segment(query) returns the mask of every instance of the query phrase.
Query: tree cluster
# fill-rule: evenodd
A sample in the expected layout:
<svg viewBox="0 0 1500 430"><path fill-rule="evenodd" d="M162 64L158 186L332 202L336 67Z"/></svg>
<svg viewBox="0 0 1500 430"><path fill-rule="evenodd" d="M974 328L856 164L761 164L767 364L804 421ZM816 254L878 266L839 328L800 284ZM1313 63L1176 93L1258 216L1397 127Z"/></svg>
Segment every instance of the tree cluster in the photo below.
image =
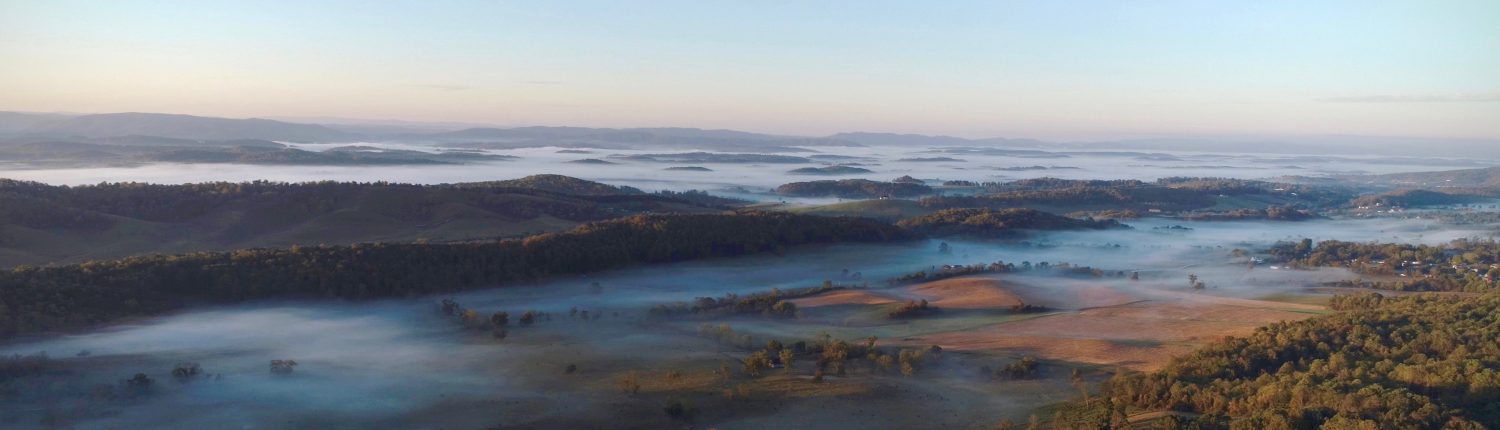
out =
<svg viewBox="0 0 1500 430"><path fill-rule="evenodd" d="M1304 239L1298 242L1280 242L1268 251L1273 257L1294 267L1344 267L1362 273L1405 277L1399 282L1351 282L1341 286L1354 286L1405 291L1449 291L1484 292L1496 290L1496 282L1500 280L1500 243L1492 240L1472 240L1462 239L1441 245L1418 245L1394 243L1363 243L1339 241L1324 241L1313 245L1312 239Z"/></svg>
<svg viewBox="0 0 1500 430"><path fill-rule="evenodd" d="M1116 402L1147 410L1178 411L1204 415L1192 423L1202 428L1320 428L1475 429L1500 427L1500 341L1500 294L1465 297L1418 295L1394 298L1368 294L1334 299L1333 306L1346 311L1301 321L1272 324L1245 338L1231 338L1177 359L1160 371L1132 374L1120 373L1103 385L1103 394Z"/></svg>
<svg viewBox="0 0 1500 430"><path fill-rule="evenodd" d="M921 234L932 236L962 235L993 238L1011 238L1023 236L1026 230L1097 230L1125 227L1116 220L1076 219L1031 209L1019 208L999 209L977 208L944 209L934 213L901 220L896 225Z"/></svg>

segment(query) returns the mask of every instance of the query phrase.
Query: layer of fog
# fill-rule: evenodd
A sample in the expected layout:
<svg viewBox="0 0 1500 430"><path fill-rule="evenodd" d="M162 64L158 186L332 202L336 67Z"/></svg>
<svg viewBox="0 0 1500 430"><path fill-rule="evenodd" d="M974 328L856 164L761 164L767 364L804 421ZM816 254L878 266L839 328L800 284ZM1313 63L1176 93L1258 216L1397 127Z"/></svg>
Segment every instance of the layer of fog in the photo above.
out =
<svg viewBox="0 0 1500 430"><path fill-rule="evenodd" d="M1185 176L1248 178L1269 178L1287 175L1323 176L1354 173L1384 173L1447 170L1474 166L1471 160L1431 158L1335 157L1300 155L1198 153L1184 152L1038 152L1006 153L980 149L872 147L864 148L820 148L825 154L859 158L844 160L818 160L805 164L730 163L679 164L626 160L611 156L647 154L661 151L590 149L590 153L558 153L564 148L544 147L481 152L521 157L516 160L457 165L319 166L212 164L155 164L136 167L33 169L0 166L0 177L69 185L122 181L165 183L265 180L282 181L387 181L431 184L509 179L535 174L560 174L653 191L700 189L723 195L760 200L778 199L766 193L780 184L798 181L859 178L884 181L905 175L931 181L960 180L980 182L1045 177L1076 179L1132 179L1153 180L1164 177ZM787 174L787 170L836 162L855 163L873 173L828 176ZM447 149L403 143L360 143L355 145L379 148L436 152ZM300 149L321 150L350 145L295 144ZM713 171L664 170L668 167L690 165L705 167ZM951 157L962 161L896 161L901 159ZM572 164L579 159L602 159L615 164ZM800 152L784 154L804 157L818 154Z"/></svg>
<svg viewBox="0 0 1500 430"><path fill-rule="evenodd" d="M1018 283L1060 290L1093 283L1132 288L1187 288L1186 274L1196 273L1211 285L1211 294L1254 297L1354 275L1341 271L1249 270L1227 258L1233 248L1259 249L1277 241L1303 238L1428 243L1490 235L1487 229L1453 230L1422 220L1322 220L1303 222L1178 222L1149 218L1132 222L1133 230L1045 233L1025 242L950 241L952 254L937 253L938 240L894 245L839 245L801 248L782 256L766 255L645 267L448 295L484 315L504 309L514 317L527 308L553 313L556 320L517 330L503 343L463 330L435 309L441 296L357 303L320 301L274 302L196 310L104 328L83 334L11 342L0 349L5 354L43 353L83 365L63 377L75 385L111 384L143 371L165 388L157 395L74 417L80 428L200 428L363 427L387 425L442 405L472 401L493 407L493 420L511 425L544 422L553 414L605 409L610 390L583 392L549 388L565 362L603 360L613 363L647 363L686 358L710 361L720 358L711 345L684 332L692 329L639 323L649 305L709 296L814 286L826 279L850 283L843 270L861 272L873 288L881 288L885 278L947 264L1064 262L1104 269L1147 272L1145 283L1130 283L1122 279L1045 281L1014 274ZM841 336L902 335L923 328L920 324L902 325L884 332L751 320L743 325L770 334L808 339L825 330ZM35 426L40 410L66 411L77 402L23 403L0 406L0 416L23 417L17 427ZM172 384L168 371L179 362L198 362L216 378L187 384ZM295 359L301 364L291 376L270 375L266 366L273 359ZM570 307L609 313L602 321L582 322L565 318ZM1155 229L1176 224L1191 229ZM89 351L89 357L70 358L81 351ZM590 288L597 281L604 292Z"/></svg>

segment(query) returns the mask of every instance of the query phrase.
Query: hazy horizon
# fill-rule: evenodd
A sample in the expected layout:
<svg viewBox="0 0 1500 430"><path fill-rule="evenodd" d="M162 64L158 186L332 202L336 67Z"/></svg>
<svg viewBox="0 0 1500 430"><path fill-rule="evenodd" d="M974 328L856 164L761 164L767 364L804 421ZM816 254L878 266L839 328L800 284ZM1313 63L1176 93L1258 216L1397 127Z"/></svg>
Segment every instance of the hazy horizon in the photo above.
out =
<svg viewBox="0 0 1500 430"><path fill-rule="evenodd" d="M0 2L0 58L21 66L0 70L0 110L39 112L154 112L237 118L329 117L514 126L685 127L811 136L857 131L1075 141L1200 136L1354 136L1500 139L1500 30L1490 24L1500 3L1458 1L1205 4L1196 2L1031 4L949 3L938 7L887 3L705 5L691 2L642 4L461 2L441 6L214 2Z"/></svg>
<svg viewBox="0 0 1500 430"><path fill-rule="evenodd" d="M1045 143L1084 144L1125 143L1140 141L1202 140L1206 143L1265 141L1283 143L1287 138L1298 144L1304 139L1388 139L1393 142L1426 141L1463 144L1500 143L1500 138L1476 138L1406 135L1379 135L1352 133L1297 134L1279 133L1185 133L1151 132L1102 134L1090 137L1054 138L1026 135L966 134L937 132L919 132L900 129L879 128L839 130L827 133L798 133L749 128L715 127L647 123L638 125L608 126L583 123L497 123L433 120L414 120L383 118L360 118L335 115L317 116L292 116L270 115L248 116L220 116L186 112L152 112L134 111L100 112L0 110L0 113L12 113L34 115L56 115L69 117L118 114L174 115L241 120L248 119L269 120L297 124L310 124L336 127L386 127L428 133L480 128L512 129L519 128L583 128L627 130L632 129L695 129L707 131L733 131L785 137L828 137L843 134L857 134L861 133L962 139L976 141L994 139L1017 140L1035 140ZM1351 145L1360 143L1320 141L1326 143Z"/></svg>
<svg viewBox="0 0 1500 430"><path fill-rule="evenodd" d="M0 0L0 310L0 429L822 429L1500 429L1500 204L1500 0L1152 1L709 1Z"/></svg>

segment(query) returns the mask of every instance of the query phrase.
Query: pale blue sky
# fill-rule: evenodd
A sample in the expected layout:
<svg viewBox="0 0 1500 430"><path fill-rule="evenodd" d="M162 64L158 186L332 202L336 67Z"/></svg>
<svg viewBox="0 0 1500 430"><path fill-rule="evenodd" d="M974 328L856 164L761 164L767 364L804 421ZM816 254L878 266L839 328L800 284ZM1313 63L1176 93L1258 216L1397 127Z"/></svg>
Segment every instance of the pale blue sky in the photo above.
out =
<svg viewBox="0 0 1500 430"><path fill-rule="evenodd" d="M1170 134L1344 134L1500 138L1500 1L1038 1L1034 2L508 1L0 1L0 110L97 112L143 111L225 116L326 116L496 123L504 125L683 126L804 134L858 130L1011 137L1090 138Z"/></svg>

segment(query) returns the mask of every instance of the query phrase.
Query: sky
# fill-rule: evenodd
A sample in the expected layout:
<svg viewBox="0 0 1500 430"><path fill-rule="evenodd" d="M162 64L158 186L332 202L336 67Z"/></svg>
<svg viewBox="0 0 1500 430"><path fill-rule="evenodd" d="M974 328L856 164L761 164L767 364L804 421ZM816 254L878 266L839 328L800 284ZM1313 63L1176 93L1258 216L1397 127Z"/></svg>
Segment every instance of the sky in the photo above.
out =
<svg viewBox="0 0 1500 430"><path fill-rule="evenodd" d="M855 131L1072 139L1194 135L1360 135L1498 139L1500 127L1500 0L1340 1L712 1L142 1L0 0L0 110L42 112L160 112L233 117L334 117L524 125L623 127L680 126L808 135Z"/></svg>

